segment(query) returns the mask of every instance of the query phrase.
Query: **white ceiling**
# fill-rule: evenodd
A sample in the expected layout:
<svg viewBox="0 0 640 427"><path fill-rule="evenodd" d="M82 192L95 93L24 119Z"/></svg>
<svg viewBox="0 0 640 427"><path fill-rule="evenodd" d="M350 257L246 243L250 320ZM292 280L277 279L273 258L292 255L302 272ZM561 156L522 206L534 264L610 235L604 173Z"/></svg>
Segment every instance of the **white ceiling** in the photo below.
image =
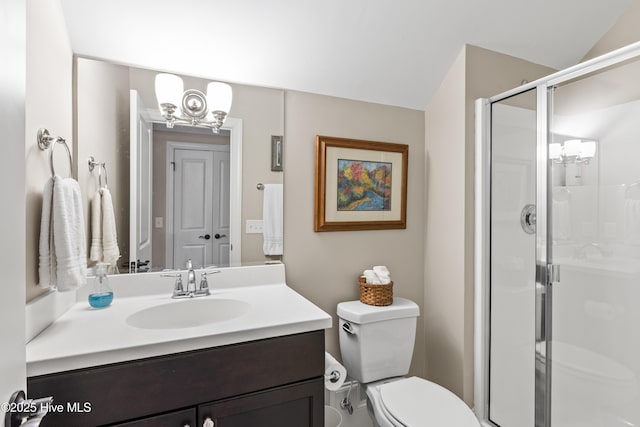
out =
<svg viewBox="0 0 640 427"><path fill-rule="evenodd" d="M240 83L297 90L424 110L452 62L465 43L508 54L558 69L576 64L617 20L633 0L270 0L111 0L107 1L61 0L74 53L136 66Z"/></svg>

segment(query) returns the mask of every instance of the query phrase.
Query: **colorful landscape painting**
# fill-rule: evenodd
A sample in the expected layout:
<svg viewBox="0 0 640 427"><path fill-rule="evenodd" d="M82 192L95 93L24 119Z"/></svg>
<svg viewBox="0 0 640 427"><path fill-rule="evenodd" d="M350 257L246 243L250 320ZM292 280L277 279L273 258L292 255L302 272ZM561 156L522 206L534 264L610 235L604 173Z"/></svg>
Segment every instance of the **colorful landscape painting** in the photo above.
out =
<svg viewBox="0 0 640 427"><path fill-rule="evenodd" d="M391 211L391 191L392 163L382 162L376 162L342 159L338 159L338 176L337 207L338 211Z"/></svg>

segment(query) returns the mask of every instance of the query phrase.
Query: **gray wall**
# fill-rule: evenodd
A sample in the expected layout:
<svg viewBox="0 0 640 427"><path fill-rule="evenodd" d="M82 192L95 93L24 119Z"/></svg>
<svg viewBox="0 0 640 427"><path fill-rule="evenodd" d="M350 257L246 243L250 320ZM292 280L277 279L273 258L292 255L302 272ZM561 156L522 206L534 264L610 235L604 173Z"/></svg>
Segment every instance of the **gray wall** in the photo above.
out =
<svg viewBox="0 0 640 427"><path fill-rule="evenodd" d="M285 99L285 210L284 260L287 270L287 284L333 316L337 325L336 306L338 302L358 299L359 293L357 278L362 271L375 265L388 265L394 281L394 295L411 299L420 305L423 317L423 266L424 260L423 229L424 147L424 113L419 111L292 91L287 91ZM409 145L407 230L393 230L326 232L313 232L315 135L331 136L405 144ZM412 374L425 375L425 345L421 320L419 324L412 366ZM326 334L327 350L340 359L337 328L335 327Z"/></svg>

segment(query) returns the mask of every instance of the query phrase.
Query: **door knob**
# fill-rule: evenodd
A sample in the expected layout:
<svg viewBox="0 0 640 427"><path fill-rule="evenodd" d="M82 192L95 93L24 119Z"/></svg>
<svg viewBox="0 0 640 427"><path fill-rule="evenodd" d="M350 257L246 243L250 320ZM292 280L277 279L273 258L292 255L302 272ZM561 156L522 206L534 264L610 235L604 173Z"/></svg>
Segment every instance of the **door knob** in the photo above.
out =
<svg viewBox="0 0 640 427"><path fill-rule="evenodd" d="M211 237L211 235L209 234L204 234L206 235L197 236L201 239L209 240ZM219 235L215 235L217 236ZM215 237L217 238L219 237Z"/></svg>
<svg viewBox="0 0 640 427"><path fill-rule="evenodd" d="M227 234L219 234L217 233L214 235L215 239L219 239L227 236L225 235Z"/></svg>

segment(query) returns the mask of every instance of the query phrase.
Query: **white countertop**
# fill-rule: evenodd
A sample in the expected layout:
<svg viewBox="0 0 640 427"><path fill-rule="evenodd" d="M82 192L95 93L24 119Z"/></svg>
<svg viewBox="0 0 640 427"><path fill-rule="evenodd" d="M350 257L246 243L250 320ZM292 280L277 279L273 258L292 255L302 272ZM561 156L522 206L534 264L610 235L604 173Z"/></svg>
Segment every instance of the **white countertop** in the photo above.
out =
<svg viewBox="0 0 640 427"><path fill-rule="evenodd" d="M193 300L173 300L170 293L120 297L114 288L114 301L109 307L99 310L91 309L86 301L80 301L26 345L27 375L34 376L155 356L187 351L330 328L333 322L329 315L290 288L284 283L222 288L213 288L210 296L197 298L192 301L212 298L242 300L250 305L250 309L244 314L233 319L189 328L163 329L143 329L127 325L126 318L130 315L146 308L173 302L187 304Z"/></svg>

